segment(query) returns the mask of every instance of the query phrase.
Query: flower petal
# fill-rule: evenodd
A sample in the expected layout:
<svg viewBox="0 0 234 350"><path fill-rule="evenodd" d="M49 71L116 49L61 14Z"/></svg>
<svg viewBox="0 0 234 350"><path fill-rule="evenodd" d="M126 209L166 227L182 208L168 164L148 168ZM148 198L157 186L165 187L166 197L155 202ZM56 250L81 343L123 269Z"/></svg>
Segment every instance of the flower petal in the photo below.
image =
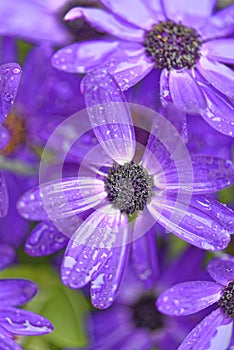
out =
<svg viewBox="0 0 234 350"><path fill-rule="evenodd" d="M98 30L105 32L118 37L125 40L143 41L144 37L144 31L135 26L130 24L107 12L103 10L94 8L90 8L74 7L67 13L64 19L67 20L72 20L78 18L83 18L87 21L94 27Z"/></svg>
<svg viewBox="0 0 234 350"><path fill-rule="evenodd" d="M157 246L155 230L155 226L145 234L133 242L131 248L131 259L134 270L136 275L140 281L142 281L146 289L150 289L154 286L157 279L159 275L159 268ZM140 216L138 215L135 221L133 231L139 232L141 229L141 221L144 220L144 216Z"/></svg>
<svg viewBox="0 0 234 350"><path fill-rule="evenodd" d="M61 249L65 247L68 242L68 238L59 231L52 223L48 222L42 222L37 224L30 234L25 244L25 249L26 253L32 256L43 256L52 254Z"/></svg>
<svg viewBox="0 0 234 350"><path fill-rule="evenodd" d="M0 307L16 306L21 305L33 298L37 292L37 288L35 284L32 282L28 280L20 279L3 279L5 280L0 280Z"/></svg>
<svg viewBox="0 0 234 350"><path fill-rule="evenodd" d="M18 204L18 209L20 213L24 218L28 218L32 220L48 220L48 216L52 220L58 220L72 216L94 207L102 201L106 196L104 189L104 184L101 180L93 178L71 178L63 178L62 181L57 180L42 184L38 187L36 187L23 195Z"/></svg>
<svg viewBox="0 0 234 350"><path fill-rule="evenodd" d="M234 98L234 92L233 88L234 84L234 74L233 70L232 70L223 64L216 62L218 61L213 61L205 57L201 57L198 63L197 64L197 68L203 77L214 87L225 95L231 98Z"/></svg>
<svg viewBox="0 0 234 350"><path fill-rule="evenodd" d="M0 150L1 150L7 146L11 139L11 135L7 127L3 126L5 125L0 125Z"/></svg>
<svg viewBox="0 0 234 350"><path fill-rule="evenodd" d="M154 15L151 11L149 7L148 9L147 3L142 0L135 0L133 5L131 0L119 0L118 3L114 1L110 0L101 0L101 3L114 13L122 18L135 25L144 29L150 29L152 25L156 22L157 22L157 18L155 18L155 13Z"/></svg>
<svg viewBox="0 0 234 350"><path fill-rule="evenodd" d="M19 85L21 76L21 70L20 66L16 63L7 63L5 64L0 66L0 91L1 95L0 102L0 123L4 123L3 122L8 115L13 105Z"/></svg>
<svg viewBox="0 0 234 350"><path fill-rule="evenodd" d="M164 227L170 232L171 232L180 238L200 248L208 250L221 250L227 247L230 240L230 237L227 229L221 224L219 220L213 217L211 213L202 206L198 207L196 202L199 201L200 196L192 196L189 205L189 201L184 195L183 200L184 201L178 200L176 196L171 196L165 199L165 194L164 196L156 194L147 207L153 217Z"/></svg>
<svg viewBox="0 0 234 350"><path fill-rule="evenodd" d="M95 275L91 282L91 288L90 292L91 294L92 304L97 308L102 309L106 309L113 303L116 298L119 291L120 285L122 281L125 270L127 266L129 256L130 246L128 243L130 239L130 227L128 224L124 233L123 231L122 237L121 246L112 249L108 258Z"/></svg>
<svg viewBox="0 0 234 350"><path fill-rule="evenodd" d="M207 269L210 275L216 282L221 284L222 285L226 286L229 282L234 280L234 258L230 256L225 257L225 255L224 254L223 258L215 258L210 261L207 266Z"/></svg>
<svg viewBox="0 0 234 350"><path fill-rule="evenodd" d="M13 263L13 262L15 258L15 252L13 248L9 245L5 244L0 244L0 270L4 269L4 268Z"/></svg>
<svg viewBox="0 0 234 350"><path fill-rule="evenodd" d="M172 287L161 294L157 300L157 307L159 311L165 314L170 315L179 316L190 315L204 309L209 306L213 304L219 300L221 296L222 286L214 282L210 281L192 281L180 283Z"/></svg>
<svg viewBox="0 0 234 350"><path fill-rule="evenodd" d="M217 309L206 317L192 330L179 347L178 350L187 350L188 348L191 350L205 350L203 349L212 350L227 350L231 339L232 334L233 322L225 318L220 309Z"/></svg>
<svg viewBox="0 0 234 350"><path fill-rule="evenodd" d="M204 40L224 37L228 36L234 32L234 4L222 10L217 12L214 16L212 16L206 20L200 28L199 28L202 34L202 36Z"/></svg>
<svg viewBox="0 0 234 350"><path fill-rule="evenodd" d="M160 182L160 178L157 178L157 187L166 189L172 191L177 191L181 189L185 192L196 194L203 193L210 193L218 191L233 184L234 182L234 165L231 161L220 158L207 156L192 156L191 160L193 168L193 181L186 182L186 177L183 179L179 179L178 174L178 167L186 169L187 165L187 160L182 159L176 162L176 167L173 162L168 168L164 169L164 173L165 183Z"/></svg>
<svg viewBox="0 0 234 350"><path fill-rule="evenodd" d="M9 207L9 202L8 191L7 189L5 180L3 175L0 171L0 218L4 218L7 215Z"/></svg>
<svg viewBox="0 0 234 350"><path fill-rule="evenodd" d="M0 44L0 60L1 64L3 64L11 62L16 62L17 60L18 55L17 50L17 45L16 41L12 38L7 36L8 37L1 37Z"/></svg>
<svg viewBox="0 0 234 350"><path fill-rule="evenodd" d="M9 335L3 333L4 331L0 326L0 350L22 350L22 348L9 337Z"/></svg>
<svg viewBox="0 0 234 350"><path fill-rule="evenodd" d="M16 335L38 335L50 333L53 329L52 324L46 319L39 315L33 313L29 311L8 307L10 308L0 308L0 321L1 325L5 330L11 334Z"/></svg>
<svg viewBox="0 0 234 350"><path fill-rule="evenodd" d="M135 152L135 137L133 124L129 108L127 104L124 96L116 82L106 70L97 70L86 75L83 82L84 94L90 120L94 132L100 144L106 153L108 155L115 161L120 164L123 164L132 160Z"/></svg>
<svg viewBox="0 0 234 350"><path fill-rule="evenodd" d="M198 113L207 107L207 103L206 105L206 100L203 94L201 89L197 83L188 70L172 70L169 74L169 87L172 100L176 107L185 111L188 113Z"/></svg>
<svg viewBox="0 0 234 350"><path fill-rule="evenodd" d="M66 250L61 272L63 283L72 288L78 288L82 287L88 283L95 272L99 271L101 267L105 262L109 256L112 248L115 245L121 244L121 232L124 233L128 228L128 221L123 214L116 210L113 210L109 205L102 208L102 213L98 210L91 214L78 229L71 238Z"/></svg>
<svg viewBox="0 0 234 350"><path fill-rule="evenodd" d="M132 349L136 350L140 350L144 349L145 350L151 350L154 344L152 337L149 336L149 334L146 329L142 328L135 328L135 330L132 330L129 335L126 336L123 341L118 346L118 350Z"/></svg>
<svg viewBox="0 0 234 350"><path fill-rule="evenodd" d="M205 42L202 46L202 51L205 56L210 58L212 60L220 61L224 63L230 64L234 64L234 53L232 49L234 46L234 39L230 38L225 39L212 40Z"/></svg>
<svg viewBox="0 0 234 350"><path fill-rule="evenodd" d="M169 104L173 103L171 94L169 84L169 77L170 73L167 69L163 69L160 76L160 97L162 105L165 107Z"/></svg>

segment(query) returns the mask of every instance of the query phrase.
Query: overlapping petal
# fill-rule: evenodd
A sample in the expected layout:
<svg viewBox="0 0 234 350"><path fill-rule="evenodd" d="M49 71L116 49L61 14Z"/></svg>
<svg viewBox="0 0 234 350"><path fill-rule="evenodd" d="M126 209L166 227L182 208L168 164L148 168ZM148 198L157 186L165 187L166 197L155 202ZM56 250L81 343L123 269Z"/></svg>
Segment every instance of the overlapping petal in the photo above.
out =
<svg viewBox="0 0 234 350"><path fill-rule="evenodd" d="M225 258L225 256L222 258L215 258L211 260L207 266L207 269L210 275L214 280L222 285L226 286L229 282L234 280L234 258L232 259L231 257Z"/></svg>
<svg viewBox="0 0 234 350"><path fill-rule="evenodd" d="M32 282L27 280L21 279L3 279L5 280L0 280L0 307L16 306L24 304L32 298L33 298L37 291L37 289L36 285Z"/></svg>
<svg viewBox="0 0 234 350"><path fill-rule="evenodd" d="M83 82L84 94L90 120L92 126L96 136L100 144L106 153L108 155L115 161L120 164L123 164L132 160L135 152L135 137L132 119L129 109L124 96L114 79L108 74L106 70L97 70L86 75Z"/></svg>
<svg viewBox="0 0 234 350"><path fill-rule="evenodd" d="M3 333L1 326L0 329L0 350L22 350L22 348L7 335Z"/></svg>
<svg viewBox="0 0 234 350"><path fill-rule="evenodd" d="M202 46L202 51L207 54L205 55L208 57L214 60L220 61L224 63L230 64L234 64L234 53L232 47L233 49L234 43L234 39L230 38L226 38L228 39L223 39L213 40L205 42Z"/></svg>
<svg viewBox="0 0 234 350"><path fill-rule="evenodd" d="M9 245L5 244L0 244L0 270L4 269L6 267L12 263L13 263L15 256L15 252L13 248Z"/></svg>
<svg viewBox="0 0 234 350"><path fill-rule="evenodd" d="M178 316L189 315L197 312L204 309L218 301L220 299L222 288L219 284L209 281L192 281L180 283L172 287L161 294L157 300L157 306L160 312L170 315Z"/></svg>

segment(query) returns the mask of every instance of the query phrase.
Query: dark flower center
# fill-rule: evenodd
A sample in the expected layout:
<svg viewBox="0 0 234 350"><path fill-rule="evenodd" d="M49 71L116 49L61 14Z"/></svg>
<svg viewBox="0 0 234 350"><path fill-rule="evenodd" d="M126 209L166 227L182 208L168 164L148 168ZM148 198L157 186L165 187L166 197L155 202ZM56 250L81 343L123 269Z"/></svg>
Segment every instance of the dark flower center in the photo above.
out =
<svg viewBox="0 0 234 350"><path fill-rule="evenodd" d="M141 165L131 162L123 165L114 165L113 169L109 171L105 184L105 189L108 195L108 199L112 202L112 204L122 212L131 215L137 211L142 211L150 198L152 194L152 179L147 172Z"/></svg>
<svg viewBox="0 0 234 350"><path fill-rule="evenodd" d="M25 141L26 137L26 130L24 122L21 118L17 117L12 111L5 120L3 124L9 131L11 138L9 143L1 150L1 154L8 156L14 153L18 146L22 145Z"/></svg>
<svg viewBox="0 0 234 350"><path fill-rule="evenodd" d="M219 301L219 305L220 307L223 311L226 317L233 318L234 316L234 281L230 281L223 291L223 294Z"/></svg>
<svg viewBox="0 0 234 350"><path fill-rule="evenodd" d="M180 23L176 23L170 20L162 21L155 25L151 30L147 32L144 43L146 49L146 53L151 59L155 63L155 67L161 69L165 68L169 70L174 69L180 69L185 68L189 69L195 66L197 60L200 56L200 49L202 41L200 36L194 28L187 27Z"/></svg>
<svg viewBox="0 0 234 350"><path fill-rule="evenodd" d="M155 304L155 297L149 295L141 298L138 302L133 305L132 304L134 322L136 326L137 327L141 327L153 330L160 328L163 326L163 318L162 314L157 311Z"/></svg>

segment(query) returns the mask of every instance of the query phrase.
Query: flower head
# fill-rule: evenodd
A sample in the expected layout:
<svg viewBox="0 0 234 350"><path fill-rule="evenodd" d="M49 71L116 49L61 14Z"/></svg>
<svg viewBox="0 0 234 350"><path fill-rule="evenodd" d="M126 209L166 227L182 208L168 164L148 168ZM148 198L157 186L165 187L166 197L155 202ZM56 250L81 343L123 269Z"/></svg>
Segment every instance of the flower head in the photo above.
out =
<svg viewBox="0 0 234 350"><path fill-rule="evenodd" d="M175 1L171 0L143 2L140 0L134 1L134 6L131 0L115 2L107 0L100 0L104 7L103 9L77 7L70 10L65 17L66 20L71 21L76 18L84 18L95 27L113 36L110 38L79 43L63 48L53 56L53 66L66 71L84 73L97 66L105 66L124 90L134 85L145 76L154 68L161 69L160 86L160 93L161 101L164 106L173 103L180 109L190 113L198 112L213 127L219 131L230 136L234 136L233 109L233 89L234 73L226 64L232 64L234 60L232 52L233 40L230 36L234 31L233 21L234 5L228 8L213 14L215 0L205 0L198 6L195 0L186 3L182 0Z"/></svg>

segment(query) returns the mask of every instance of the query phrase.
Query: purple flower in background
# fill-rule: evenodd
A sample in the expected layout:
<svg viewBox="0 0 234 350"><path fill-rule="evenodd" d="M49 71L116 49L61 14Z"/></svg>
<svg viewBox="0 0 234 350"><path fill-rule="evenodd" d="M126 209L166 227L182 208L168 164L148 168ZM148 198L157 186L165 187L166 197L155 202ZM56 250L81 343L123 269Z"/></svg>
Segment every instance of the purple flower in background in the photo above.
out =
<svg viewBox="0 0 234 350"><path fill-rule="evenodd" d="M41 316L28 311L16 308L16 306L20 306L24 304L34 297L37 292L37 287L33 282L23 279L1 279L0 282L0 349L18 350L22 350L15 340L17 336L32 336L46 334L53 331L53 326L48 320ZM14 258L14 252L12 248L6 245L0 245L0 268L1 270L13 262Z"/></svg>
<svg viewBox="0 0 234 350"><path fill-rule="evenodd" d="M234 311L234 257L225 255L221 258L215 258L209 262L207 268L208 272L214 281L200 281L186 282L175 285L163 293L157 300L157 306L160 312L168 315L177 316L191 315L217 302L218 308L198 324L189 334L180 346L179 350L185 350L189 349L194 350L206 349L211 348L224 350L228 348L232 335Z"/></svg>
<svg viewBox="0 0 234 350"><path fill-rule="evenodd" d="M58 220L66 222L68 233L72 224L72 219L82 214L86 215L82 223L75 228L66 249L61 272L63 282L72 288L80 288L91 281L91 296L94 307L107 308L116 297L129 255L129 243L150 230L156 220L180 238L203 249L214 250L225 249L230 239L229 235L233 230L233 212L213 199L205 197L199 194L214 192L233 183L233 164L229 161L211 157L197 157L187 160L185 153L179 162L182 172L191 165L194 176L193 181L193 195L191 198L191 184L186 174L181 183L178 179L176 167L169 152L153 132L159 127L153 126L143 156L136 162L134 157L137 156L135 135L130 112L119 87L106 70L87 74L84 83L85 96L92 127L99 142L84 160L89 166L84 166L85 176L72 177L41 184L24 195L18 203L18 210L23 217L32 220L54 221L55 225ZM51 227L53 239L48 241L48 226L42 224L41 230L36 229L30 241L32 255L47 254L47 250L54 251L67 243L58 231ZM131 232L128 218L137 215ZM169 133L169 139L178 146L179 142ZM177 194L182 191L182 196L177 202ZM166 129L164 122L162 129L164 134ZM34 241L37 248L33 251Z"/></svg>
<svg viewBox="0 0 234 350"><path fill-rule="evenodd" d="M173 103L180 109L191 113L198 112L213 127L219 131L230 136L234 136L233 104L234 92L233 94L234 73L226 64L234 64L233 47L234 41L230 36L234 31L234 5L212 15L216 0L205 0L198 6L196 0L188 2L181 0L176 1L170 0L144 2L140 0L134 1L134 6L131 0L112 1L106 0L100 0L105 9L75 7L65 17L66 21L76 18L84 18L96 28L106 32L115 37L109 39L88 41L67 46L56 53L53 58L54 66L64 71L84 73L97 66L105 66L115 78L123 90L127 89L135 84L143 78L154 68L161 70L160 85L160 93L161 101L164 106Z"/></svg>

